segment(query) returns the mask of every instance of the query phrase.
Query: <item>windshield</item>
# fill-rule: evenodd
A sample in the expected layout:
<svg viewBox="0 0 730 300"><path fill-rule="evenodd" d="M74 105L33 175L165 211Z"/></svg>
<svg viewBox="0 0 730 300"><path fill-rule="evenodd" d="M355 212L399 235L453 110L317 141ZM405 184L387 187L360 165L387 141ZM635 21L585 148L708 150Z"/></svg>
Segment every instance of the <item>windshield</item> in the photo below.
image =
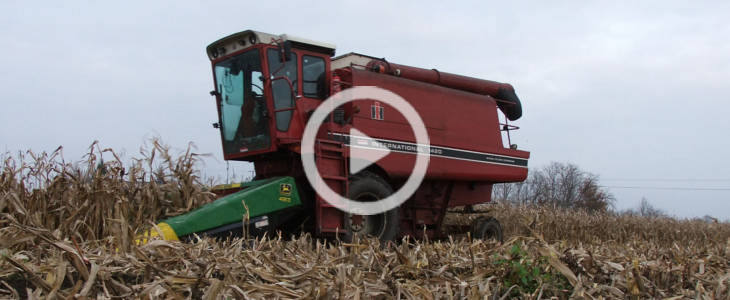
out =
<svg viewBox="0 0 730 300"><path fill-rule="evenodd" d="M222 140L225 154L231 154L259 150L268 148L270 144L266 104L263 94L262 70L260 57L258 49L253 49L249 51L216 64L214 70L217 89L221 96L220 111Z"/></svg>

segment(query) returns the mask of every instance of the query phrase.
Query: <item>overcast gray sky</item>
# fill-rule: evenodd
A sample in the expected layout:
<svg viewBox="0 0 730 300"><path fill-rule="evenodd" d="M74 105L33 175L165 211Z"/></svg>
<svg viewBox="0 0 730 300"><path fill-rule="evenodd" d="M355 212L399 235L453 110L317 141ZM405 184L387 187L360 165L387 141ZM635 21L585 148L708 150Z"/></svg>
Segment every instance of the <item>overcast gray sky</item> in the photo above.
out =
<svg viewBox="0 0 730 300"><path fill-rule="evenodd" d="M286 33L336 44L338 53L359 52L401 63L514 84L523 104L525 116L516 123L523 128L513 134L513 142L532 152L530 166L543 166L551 161L570 162L601 176L603 184L617 197L619 210L637 206L642 197L671 214L683 217L711 215L730 220L730 160L724 157L729 148L730 84L730 2L670 1L630 1L626 2L486 1L467 2L445 1L336 1L318 2L254 1L147 1L143 2L3 1L0 5L0 100L0 152L28 149L51 151L63 144L67 158L80 158L94 139L134 157L145 138L160 136L169 144L183 149L192 140L202 153L214 154L205 167L208 175L225 175L218 132L209 125L217 119L213 98L207 94L214 86L204 46L223 36L250 28L275 34ZM708 188L720 190L663 190L646 188ZM235 163L236 171L242 174L249 167Z"/></svg>

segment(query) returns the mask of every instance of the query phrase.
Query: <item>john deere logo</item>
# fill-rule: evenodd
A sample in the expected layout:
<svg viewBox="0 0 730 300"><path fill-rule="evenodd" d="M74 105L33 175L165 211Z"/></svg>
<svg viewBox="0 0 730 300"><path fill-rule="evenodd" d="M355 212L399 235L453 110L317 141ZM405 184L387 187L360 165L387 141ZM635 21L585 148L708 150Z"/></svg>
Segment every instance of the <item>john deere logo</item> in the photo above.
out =
<svg viewBox="0 0 730 300"><path fill-rule="evenodd" d="M287 183L284 183L280 184L280 194L283 195L287 195L287 196L291 194L292 186L292 185Z"/></svg>

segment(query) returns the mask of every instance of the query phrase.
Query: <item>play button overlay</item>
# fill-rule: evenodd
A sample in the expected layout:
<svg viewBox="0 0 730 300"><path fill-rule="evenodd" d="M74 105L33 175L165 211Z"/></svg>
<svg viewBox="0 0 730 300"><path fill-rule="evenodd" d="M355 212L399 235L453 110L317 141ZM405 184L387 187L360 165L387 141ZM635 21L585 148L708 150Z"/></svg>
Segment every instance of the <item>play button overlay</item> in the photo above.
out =
<svg viewBox="0 0 730 300"><path fill-rule="evenodd" d="M354 86L331 96L318 106L311 115L304 129L301 144L301 158L306 178L319 196L330 204L347 213L359 215L376 215L390 210L399 206L413 195L425 177L430 158L430 141L423 121L413 106L400 96L388 90L373 86ZM401 113L409 124L415 137L415 142L418 146L415 150L416 158L414 167L405 183L395 192L386 198L375 201L361 202L350 199L335 192L325 182L318 170L315 160L315 144L320 127L325 119L336 108L355 100L374 100L392 107ZM350 173L356 173L386 156L391 150L358 130L351 128L348 134L358 139L350 139ZM360 140L368 142L367 149L362 145L358 145ZM345 132L329 132L334 135L343 135ZM359 139L366 136L368 139Z"/></svg>
<svg viewBox="0 0 730 300"><path fill-rule="evenodd" d="M384 145L355 128L350 128L350 138L352 142L350 144L350 157L349 164L350 174L355 174L365 169L391 153L391 150Z"/></svg>

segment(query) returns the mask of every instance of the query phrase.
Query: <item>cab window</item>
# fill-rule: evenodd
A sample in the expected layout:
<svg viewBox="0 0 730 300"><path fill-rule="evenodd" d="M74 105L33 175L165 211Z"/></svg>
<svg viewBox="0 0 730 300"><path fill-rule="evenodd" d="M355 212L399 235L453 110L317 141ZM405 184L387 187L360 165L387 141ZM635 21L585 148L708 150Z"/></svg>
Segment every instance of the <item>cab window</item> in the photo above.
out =
<svg viewBox="0 0 730 300"><path fill-rule="evenodd" d="M275 110L277 110L294 107L294 97L292 94L293 87L293 94L297 95L298 78L297 77L297 58L296 54L292 52L289 58L286 62L282 62L279 51L270 48L267 52L269 69L270 75L275 78L271 84ZM277 131L287 131L293 114L292 110L280 111L275 113ZM286 77L291 82L291 86L284 79L275 79L278 77Z"/></svg>
<svg viewBox="0 0 730 300"><path fill-rule="evenodd" d="M324 99L326 97L325 82L325 62L323 58L306 55L302 55L302 81L303 85L302 90L304 97L320 99Z"/></svg>

